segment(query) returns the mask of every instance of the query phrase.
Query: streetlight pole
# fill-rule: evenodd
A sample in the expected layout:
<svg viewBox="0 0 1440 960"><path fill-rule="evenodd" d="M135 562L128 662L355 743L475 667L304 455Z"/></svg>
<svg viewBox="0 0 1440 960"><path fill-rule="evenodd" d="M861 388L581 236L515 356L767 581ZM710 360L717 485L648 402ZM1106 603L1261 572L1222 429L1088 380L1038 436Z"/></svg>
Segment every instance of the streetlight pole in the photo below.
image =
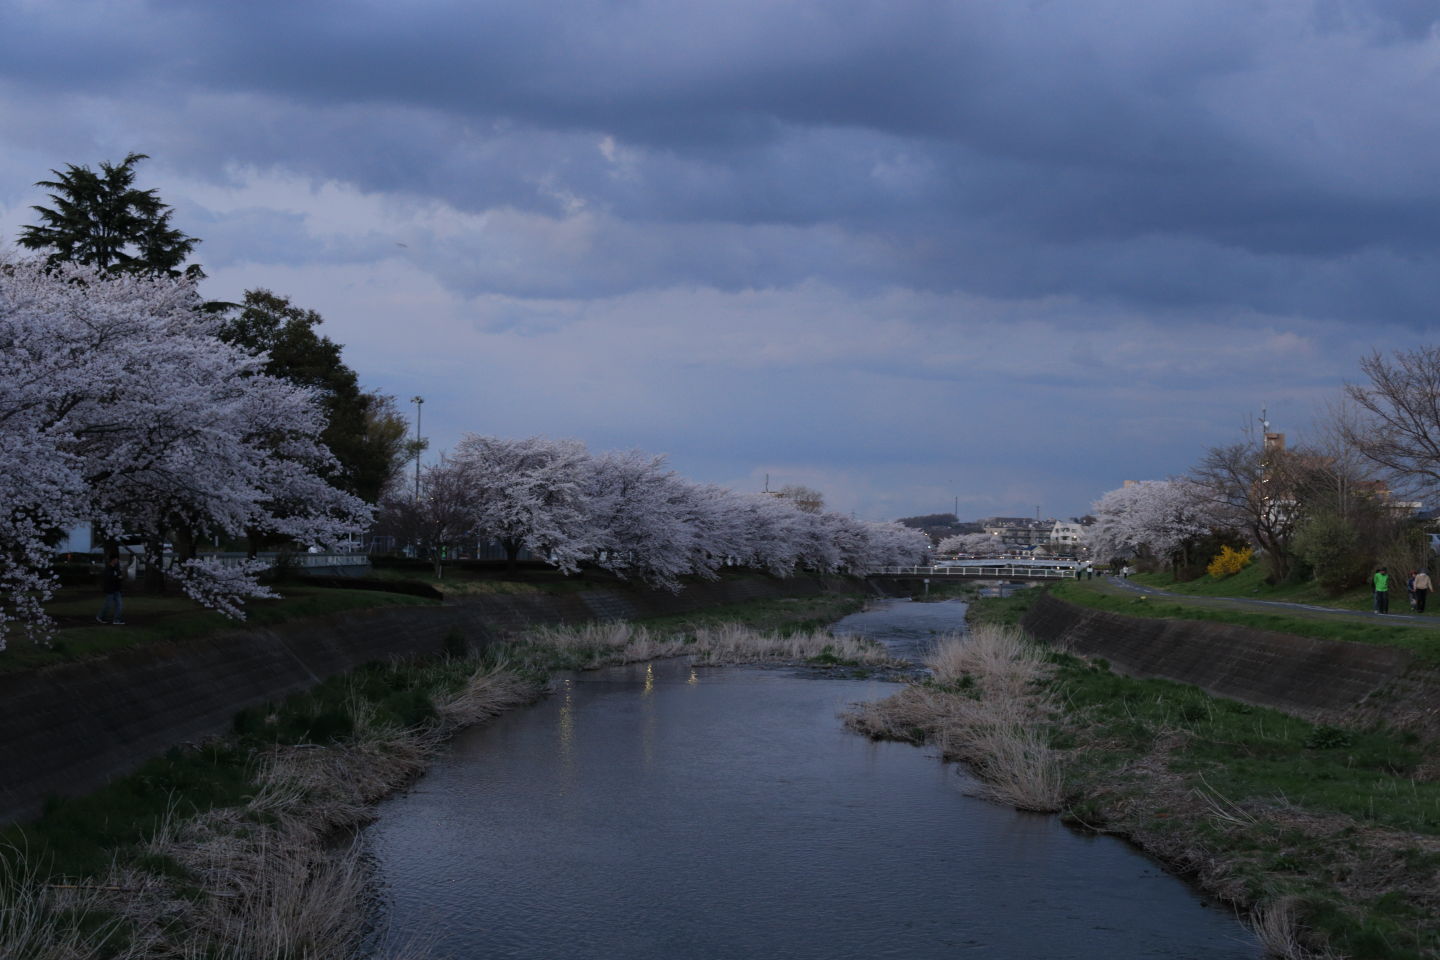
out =
<svg viewBox="0 0 1440 960"><path fill-rule="evenodd" d="M415 455L415 502L419 502L420 476L421 438L421 412L424 398L418 395L413 397L411 402L416 405L416 432Z"/></svg>

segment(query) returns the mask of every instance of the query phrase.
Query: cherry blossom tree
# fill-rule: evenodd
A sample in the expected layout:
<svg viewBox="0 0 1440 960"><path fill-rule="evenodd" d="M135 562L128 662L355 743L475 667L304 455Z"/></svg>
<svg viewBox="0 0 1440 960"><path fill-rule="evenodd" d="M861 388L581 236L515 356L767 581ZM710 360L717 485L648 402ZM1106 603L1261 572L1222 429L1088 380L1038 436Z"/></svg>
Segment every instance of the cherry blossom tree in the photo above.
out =
<svg viewBox="0 0 1440 960"><path fill-rule="evenodd" d="M6 590L2 617L45 628L42 610L50 589L47 543L62 528L90 520L106 539L141 539L158 569L160 544L172 529L186 530L190 540L203 535L236 535L260 527L307 544L332 541L358 530L369 514L361 502L330 487L320 476L334 461L316 439L324 422L312 391L259 373L263 360L214 338L216 319L202 311L192 282L178 278L116 274L81 265L19 261L0 264L0 450L10 452L4 484L13 488L0 534L0 584ZM269 595L255 581L256 565L222 566L195 558L190 549L175 572L182 588L207 605L238 616L242 597Z"/></svg>
<svg viewBox="0 0 1440 960"><path fill-rule="evenodd" d="M716 566L702 546L698 507L690 485L666 468L664 458L632 451L603 454L590 460L584 495L589 524L588 537L600 566L627 577L632 576L650 584L678 591L682 575L693 574L708 578L716 577Z"/></svg>
<svg viewBox="0 0 1440 960"><path fill-rule="evenodd" d="M1189 542L1204 536L1216 525L1215 514L1205 493L1192 482L1184 480L1140 481L1107 493L1092 505L1096 521L1091 530L1092 547L1097 557L1114 556L1131 550L1159 558L1174 560Z"/></svg>
<svg viewBox="0 0 1440 960"><path fill-rule="evenodd" d="M862 521L862 527L868 542L867 550L858 563L852 565L849 572L861 576L881 568L895 566L914 566L926 563L930 553L930 539L923 531L893 522Z"/></svg>
<svg viewBox="0 0 1440 960"><path fill-rule="evenodd" d="M937 545L936 552L943 555L968 554L982 555L996 553L1000 539L989 534L981 533L968 533L945 538Z"/></svg>
<svg viewBox="0 0 1440 960"><path fill-rule="evenodd" d="M506 551L508 567L514 573L521 547L547 558L566 573L578 570L581 561L594 554L593 532L584 500L589 456L583 444L574 440L553 440L539 435L521 440L469 434L458 444L454 459L464 472L474 529L480 534L498 539Z"/></svg>

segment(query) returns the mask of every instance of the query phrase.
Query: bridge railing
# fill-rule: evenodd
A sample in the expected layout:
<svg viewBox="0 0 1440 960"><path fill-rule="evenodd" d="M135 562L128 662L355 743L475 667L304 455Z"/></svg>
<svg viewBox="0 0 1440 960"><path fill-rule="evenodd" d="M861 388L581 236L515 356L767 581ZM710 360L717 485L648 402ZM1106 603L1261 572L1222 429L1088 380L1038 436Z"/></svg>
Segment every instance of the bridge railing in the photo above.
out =
<svg viewBox="0 0 1440 960"><path fill-rule="evenodd" d="M1054 580L1077 579L1077 572L1074 568L1012 564L999 565L931 566L888 567L875 571L877 575L939 577L981 579L1009 579Z"/></svg>

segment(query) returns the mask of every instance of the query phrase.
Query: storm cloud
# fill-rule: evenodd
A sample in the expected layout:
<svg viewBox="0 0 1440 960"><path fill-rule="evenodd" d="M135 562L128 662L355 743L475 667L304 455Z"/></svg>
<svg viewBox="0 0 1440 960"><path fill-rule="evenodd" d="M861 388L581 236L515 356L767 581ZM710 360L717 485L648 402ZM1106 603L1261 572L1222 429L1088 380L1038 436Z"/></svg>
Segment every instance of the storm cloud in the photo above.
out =
<svg viewBox="0 0 1440 960"><path fill-rule="evenodd" d="M440 447L467 431L543 432L667 453L694 478L750 486L768 474L826 489L836 505L879 518L972 503L974 513L1073 514L1122 479L1171 475L1235 432L1265 402L1298 430L1368 350L1410 345L1428 336L1440 290L1440 38L1434 4L1414 2L931 2L836 0L680 4L624 0L508 3L95 2L62 5L0 1L0 232L11 239L44 196L31 185L56 167L150 153L140 178L176 207L177 224L198 237L212 296L264 285L321 311L365 381L403 396L425 393Z"/></svg>

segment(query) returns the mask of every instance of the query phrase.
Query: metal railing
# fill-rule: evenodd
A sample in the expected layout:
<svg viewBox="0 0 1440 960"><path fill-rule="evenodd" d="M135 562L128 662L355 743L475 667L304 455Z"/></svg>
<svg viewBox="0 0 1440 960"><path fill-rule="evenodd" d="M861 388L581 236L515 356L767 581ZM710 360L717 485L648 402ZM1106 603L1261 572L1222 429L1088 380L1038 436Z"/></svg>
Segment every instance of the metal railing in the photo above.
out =
<svg viewBox="0 0 1440 960"><path fill-rule="evenodd" d="M287 564L292 567L331 567L368 566L370 562L368 555L363 553L296 553L285 554ZM249 558L243 553L204 554L223 563L237 564ZM255 559L268 562L273 566L280 554L273 551L257 553Z"/></svg>
<svg viewBox="0 0 1440 960"><path fill-rule="evenodd" d="M1077 578L1077 569L1068 567L1042 566L1017 564L979 566L975 565L888 567L875 571L874 575L891 576L909 576L995 580L1025 579L1030 580L1060 580Z"/></svg>

